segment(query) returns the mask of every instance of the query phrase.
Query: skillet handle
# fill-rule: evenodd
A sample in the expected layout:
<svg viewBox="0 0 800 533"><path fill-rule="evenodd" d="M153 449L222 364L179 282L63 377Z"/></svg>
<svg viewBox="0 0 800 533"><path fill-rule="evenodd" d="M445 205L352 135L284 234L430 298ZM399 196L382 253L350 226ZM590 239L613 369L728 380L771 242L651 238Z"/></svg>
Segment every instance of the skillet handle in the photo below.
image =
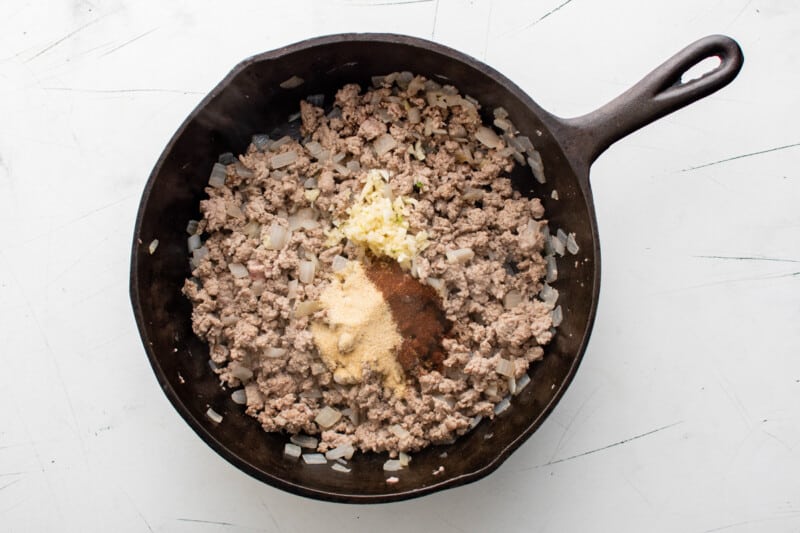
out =
<svg viewBox="0 0 800 533"><path fill-rule="evenodd" d="M730 83L740 71L744 58L740 47L734 39L721 35L711 35L694 42L666 61L621 95L591 113L579 117L561 120L566 130L563 137L567 150L588 166L612 144L623 137L666 115L715 92ZM713 70L696 79L682 83L681 76L700 61L717 56L721 63Z"/></svg>

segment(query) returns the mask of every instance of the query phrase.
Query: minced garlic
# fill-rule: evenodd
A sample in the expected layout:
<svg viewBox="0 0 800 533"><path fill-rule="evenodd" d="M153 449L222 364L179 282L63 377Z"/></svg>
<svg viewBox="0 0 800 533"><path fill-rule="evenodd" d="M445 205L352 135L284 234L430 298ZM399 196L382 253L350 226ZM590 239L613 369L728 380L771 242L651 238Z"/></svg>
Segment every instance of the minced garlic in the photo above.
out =
<svg viewBox="0 0 800 533"><path fill-rule="evenodd" d="M427 232L423 230L414 235L409 233L408 208L417 202L413 199L400 196L393 199L388 182L389 174L386 170L372 170L367 171L365 184L354 204L347 209L348 218L328 233L330 246L345 238L368 249L378 257L391 257L406 269L410 267L412 258L429 245Z"/></svg>

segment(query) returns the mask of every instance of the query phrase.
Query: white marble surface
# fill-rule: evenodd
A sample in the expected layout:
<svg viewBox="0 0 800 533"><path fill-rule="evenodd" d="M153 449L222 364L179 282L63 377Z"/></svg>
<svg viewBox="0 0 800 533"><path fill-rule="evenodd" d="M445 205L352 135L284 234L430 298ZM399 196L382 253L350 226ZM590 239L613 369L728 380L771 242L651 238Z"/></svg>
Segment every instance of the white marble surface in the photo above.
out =
<svg viewBox="0 0 800 533"><path fill-rule="evenodd" d="M800 132L800 5L794 0L614 0L454 1L334 0L330 1L84 0L43 2L4 0L0 9L0 471L0 531L231 532L244 531L682 531L689 532L800 531ZM192 108L241 58L309 37L343 31L388 31L423 36L472 54L506 74L548 110L566 116L587 112L615 96L672 53L705 34L726 33L739 40L747 58L742 73L730 87L617 143L594 165L592 174L604 259L601 302L592 339L576 380L543 427L493 475L475 484L407 502L369 507L319 503L278 491L244 475L211 451L183 422L160 391L138 339L127 294L129 246L138 199L149 172L169 137Z"/></svg>

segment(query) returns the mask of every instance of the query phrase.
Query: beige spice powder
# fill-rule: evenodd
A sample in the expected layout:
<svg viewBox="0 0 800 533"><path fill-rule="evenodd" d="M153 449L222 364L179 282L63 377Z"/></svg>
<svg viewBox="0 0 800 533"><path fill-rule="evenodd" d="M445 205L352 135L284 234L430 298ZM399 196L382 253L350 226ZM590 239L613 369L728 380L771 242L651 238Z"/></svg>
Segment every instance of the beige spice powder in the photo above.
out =
<svg viewBox="0 0 800 533"><path fill-rule="evenodd" d="M335 274L332 284L320 295L320 301L327 312L327 320L312 322L311 331L323 361L334 374L334 380L343 384L361 383L364 364L384 376L384 385L401 395L406 387L403 369L396 358L402 339L389 307L382 294L367 277L360 263L351 260L346 268Z"/></svg>

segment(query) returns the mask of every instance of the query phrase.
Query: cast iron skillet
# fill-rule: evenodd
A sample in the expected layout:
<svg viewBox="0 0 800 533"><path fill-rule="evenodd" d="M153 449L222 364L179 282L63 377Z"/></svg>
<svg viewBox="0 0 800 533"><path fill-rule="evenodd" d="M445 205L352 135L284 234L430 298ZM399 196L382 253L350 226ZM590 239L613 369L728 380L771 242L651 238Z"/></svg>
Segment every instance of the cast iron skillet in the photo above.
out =
<svg viewBox="0 0 800 533"><path fill-rule="evenodd" d="M132 251L130 292L134 312L145 349L161 387L180 414L206 443L241 470L273 486L308 497L339 502L372 503L407 499L471 482L492 472L541 425L573 378L586 347L597 307L600 277L600 250L589 180L589 166L610 144L652 121L712 93L730 83L742 67L743 55L737 43L725 36L710 36L695 42L664 63L628 91L596 111L578 118L561 119L543 110L511 81L477 60L438 44L405 36L381 34L341 34L309 40L244 60L198 105L170 140L147 182L139 208ZM484 113L503 105L520 131L531 138L542 155L548 180L544 187L534 183L526 166L511 176L517 189L542 197L551 226L576 233L580 251L576 258L560 261L557 287L565 317L543 360L530 369L532 384L512 400L512 407L492 422L484 421L472 432L448 446L432 446L414 455L411 467L399 473L400 482L390 486L382 469L386 454L361 454L353 458L351 474L336 473L329 466L307 465L287 460L281 455L287 436L267 433L222 391L208 364L208 347L193 335L190 325L191 305L180 293L187 272L186 221L199 218L198 208L213 163L221 152L245 152L253 133L281 131L303 96L324 92L329 103L335 91L348 82L369 86L370 76L406 70L451 84L482 102ZM705 58L719 56L721 65L697 80L681 83L681 75ZM279 84L296 74L306 82L296 89L280 89ZM205 415L209 406L225 417L221 424L213 424ZM161 242L152 256L147 247L154 238ZM558 189L559 201L550 200L551 190ZM442 464L444 473L431 475Z"/></svg>

